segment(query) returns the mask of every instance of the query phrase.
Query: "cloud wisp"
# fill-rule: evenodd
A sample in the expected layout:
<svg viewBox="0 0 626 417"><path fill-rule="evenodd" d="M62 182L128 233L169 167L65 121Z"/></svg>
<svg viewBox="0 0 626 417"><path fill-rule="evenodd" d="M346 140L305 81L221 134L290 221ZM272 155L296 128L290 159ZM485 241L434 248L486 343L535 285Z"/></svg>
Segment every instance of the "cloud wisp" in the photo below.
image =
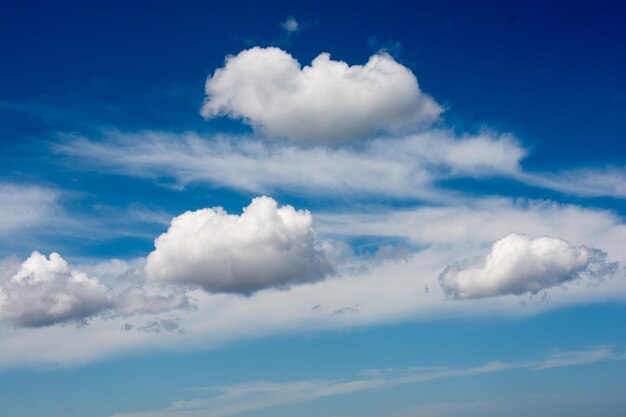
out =
<svg viewBox="0 0 626 417"><path fill-rule="evenodd" d="M613 360L625 360L624 356L617 354L612 346L595 346L577 351L563 352L543 359L513 362L500 362L496 361L469 368L456 368L440 367L368 370L361 373L362 377L349 380L303 380L283 382L260 381L224 386L215 386L198 389L215 393L211 398L176 401L169 407L162 410L113 414L116 417L223 417L285 405L306 402L321 398L388 388L409 384L423 383L436 380L466 377L509 371L539 371L561 367L578 366ZM568 357L567 361L560 360L561 357Z"/></svg>
<svg viewBox="0 0 626 417"><path fill-rule="evenodd" d="M553 190L567 194L583 197L611 197L621 199L626 199L626 167L606 167L608 168L582 169L571 169L556 173L520 173L518 180L537 187Z"/></svg>
<svg viewBox="0 0 626 417"><path fill-rule="evenodd" d="M477 178L515 175L520 169L520 162L527 153L511 135L497 135L491 132L459 137L447 130L435 130L405 137L375 139L360 149L332 149L321 147L303 149L295 146L275 146L247 137L203 137L193 133L179 134L146 131L130 134L106 131L104 140L92 141L79 137L67 136L63 142L54 146L54 150L70 158L74 168L120 173L147 178L174 178L181 186L194 183L203 183L215 186L225 186L242 191L261 193L283 191L298 195L347 195L353 198L385 196L403 199L420 198L439 201L446 198L447 192L434 186L435 181L452 178Z"/></svg>
<svg viewBox="0 0 626 417"><path fill-rule="evenodd" d="M60 192L56 190L40 186L0 182L0 236L15 230L38 226L43 223L49 223L51 218L56 217L59 211L58 201L60 197Z"/></svg>

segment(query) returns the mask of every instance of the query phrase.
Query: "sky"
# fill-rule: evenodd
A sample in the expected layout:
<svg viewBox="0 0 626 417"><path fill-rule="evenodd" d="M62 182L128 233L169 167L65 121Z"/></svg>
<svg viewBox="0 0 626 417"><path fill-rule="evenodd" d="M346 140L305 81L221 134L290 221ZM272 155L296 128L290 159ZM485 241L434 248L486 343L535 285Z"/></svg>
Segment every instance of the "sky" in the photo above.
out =
<svg viewBox="0 0 626 417"><path fill-rule="evenodd" d="M449 2L239 2L235 5L200 2L26 2L4 2L0 22L0 416L15 417L296 417L363 417L622 416L626 405L626 102L626 5L622 2Z"/></svg>

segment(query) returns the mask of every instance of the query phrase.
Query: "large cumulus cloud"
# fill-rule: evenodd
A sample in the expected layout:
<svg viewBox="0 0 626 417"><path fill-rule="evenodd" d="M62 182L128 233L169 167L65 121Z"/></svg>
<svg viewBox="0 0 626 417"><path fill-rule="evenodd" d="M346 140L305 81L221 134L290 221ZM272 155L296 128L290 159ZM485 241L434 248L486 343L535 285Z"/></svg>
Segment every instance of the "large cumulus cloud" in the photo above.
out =
<svg viewBox="0 0 626 417"><path fill-rule="evenodd" d="M148 256L145 269L147 277L154 280L183 284L198 285L211 292L223 292L248 294L261 289L319 280L333 269L324 252L316 246L311 214L306 211L298 211L290 206L278 207L277 202L268 197L257 197L238 215L229 214L221 208L204 209L185 213L173 219L170 228L155 241L155 250Z"/></svg>
<svg viewBox="0 0 626 417"><path fill-rule="evenodd" d="M550 237L532 238L526 235L511 233L493 244L490 252L485 256L447 267L441 274L439 278L443 290L452 297L461 299L480 298L508 294L520 295L526 293L535 294L545 289L578 279L583 274L602 276L614 271L616 264L606 262L606 253L599 250L582 246L577 247L562 239Z"/></svg>
<svg viewBox="0 0 626 417"><path fill-rule="evenodd" d="M331 144L350 141L371 136L382 131L395 133L431 123L441 114L442 109L432 98L421 91L416 78L410 70L397 62L389 54L381 53L372 56L366 64L350 66L344 62L332 60L327 53L320 54L309 66L302 67L289 53L277 48L255 48L241 51L238 55L227 57L224 67L218 69L206 82L206 99L201 112L206 117L224 115L241 119L270 137L284 137L300 141Z"/></svg>

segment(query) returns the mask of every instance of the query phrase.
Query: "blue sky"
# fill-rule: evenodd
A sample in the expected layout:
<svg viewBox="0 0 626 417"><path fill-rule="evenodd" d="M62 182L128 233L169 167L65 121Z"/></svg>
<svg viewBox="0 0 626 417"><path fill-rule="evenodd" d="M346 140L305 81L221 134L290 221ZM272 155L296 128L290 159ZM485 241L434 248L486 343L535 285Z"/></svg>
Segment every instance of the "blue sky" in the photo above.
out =
<svg viewBox="0 0 626 417"><path fill-rule="evenodd" d="M271 417L568 416L621 416L626 405L626 271L626 169L626 79L625 28L626 8L622 2L386 2L378 4L335 2L218 5L205 2L107 2L5 3L0 21L0 414L4 416Z"/></svg>

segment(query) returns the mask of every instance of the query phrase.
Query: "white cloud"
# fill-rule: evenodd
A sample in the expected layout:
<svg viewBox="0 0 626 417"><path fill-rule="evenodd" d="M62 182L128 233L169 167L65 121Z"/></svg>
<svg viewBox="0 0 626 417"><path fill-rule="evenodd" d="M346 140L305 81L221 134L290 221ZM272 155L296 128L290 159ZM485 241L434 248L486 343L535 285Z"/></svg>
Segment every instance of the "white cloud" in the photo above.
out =
<svg viewBox="0 0 626 417"><path fill-rule="evenodd" d="M226 58L225 66L218 69L206 82L206 99L201 112L206 118L224 115L242 120L269 137L283 137L307 143L337 144L371 137L382 131L394 133L412 130L421 125L428 125L438 118L443 110L432 98L421 91L415 77L410 70L397 62L388 54L382 53L372 56L366 64L350 66L344 62L331 60L330 55L325 52L313 60L311 66L302 67L292 56L280 49L255 47Z"/></svg>
<svg viewBox="0 0 626 417"><path fill-rule="evenodd" d="M113 414L116 417L223 417L290 404L302 403L328 397L365 392L373 390L446 379L477 376L507 371L542 370L558 367L568 367L625 359L616 354L612 346L596 346L582 350L562 353L569 360L560 362L558 358L552 356L542 359L530 361L502 362L494 361L467 368L458 368L440 367L368 370L369 377L355 378L344 380L335 380L313 379L281 382L267 381L257 381L221 386L214 386L197 389L197 391L209 391L213 393L212 397L176 401L168 408L161 410Z"/></svg>
<svg viewBox="0 0 626 417"><path fill-rule="evenodd" d="M126 316L136 314L153 314L173 310L189 308L191 305L190 301L185 293L181 291L165 294L147 294L144 288L140 286L135 285L126 289L116 297L114 313Z"/></svg>
<svg viewBox="0 0 626 417"><path fill-rule="evenodd" d="M63 143L55 145L56 151L73 158L73 167L117 172L149 178L175 178L181 186L195 181L260 193L282 190L300 194L357 193L368 196L381 195L403 198L414 197L437 199L446 195L446 189L433 189L433 182L450 178L474 178L497 177L509 178L532 186L583 197L603 197L626 198L626 172L619 168L566 170L553 173L523 171L521 164L528 152L513 135L484 131L478 134L457 136L450 130L437 129L402 137L373 139L358 149L301 148L293 146L277 146L257 141L250 137L231 137L223 136L203 137L193 133L177 134L164 132L146 131L134 133L107 132L102 140L94 141L68 136Z"/></svg>
<svg viewBox="0 0 626 417"><path fill-rule="evenodd" d="M419 246L440 248L453 247L461 248L469 256L477 249L486 249L499 238L513 232L537 236L547 235L560 237L576 245L588 245L606 250L611 258L626 264L626 254L621 248L626 237L626 225L621 217L609 210L589 208L543 200L496 198L469 198L452 201L450 205L422 206L394 209L371 207L358 213L316 213L316 222L319 232L357 236L374 236L404 238Z"/></svg>
<svg viewBox="0 0 626 417"><path fill-rule="evenodd" d="M527 293L535 294L545 289L578 279L581 274L599 271L602 278L617 266L606 262L606 252L582 246L576 247L564 240L551 237L541 237L533 239L525 235L512 233L493 244L490 252L485 256L448 266L438 277L445 293L455 298L478 298L510 294L520 295Z"/></svg>
<svg viewBox="0 0 626 417"><path fill-rule="evenodd" d="M80 320L105 310L113 305L113 299L107 287L96 279L89 277L82 272L70 269L66 261L56 253L51 253L48 258L37 252L33 252L29 258L24 261L14 275L4 278L0 287L0 317L4 320L20 326L43 326L65 321Z"/></svg>
<svg viewBox="0 0 626 417"><path fill-rule="evenodd" d="M115 280L127 280L136 281L129 287L126 283L117 292L98 278L93 277L81 270L70 268L69 264L58 254L53 252L47 257L35 251L27 259L20 263L17 258L9 257L0 261L0 320L19 327L37 327L69 322L78 322L103 314L109 317L127 316L139 314L154 314L174 310L191 308L192 304L185 293L179 289L153 288L147 292L132 266L138 262L127 263L117 260L111 262L94 265L86 270L113 272Z"/></svg>
<svg viewBox="0 0 626 417"><path fill-rule="evenodd" d="M155 241L155 250L148 255L145 269L147 277L157 281L198 285L211 292L226 292L248 294L269 287L278 287L323 279L332 269L325 253L316 246L311 214L306 211L297 211L291 206L278 207L277 202L268 197L257 197L238 215L227 214L221 207L185 213L173 219L170 228Z"/></svg>
<svg viewBox="0 0 626 417"><path fill-rule="evenodd" d="M44 187L32 185L25 185L9 183L0 183L0 235L4 234L16 229L36 226L44 222L50 223L50 219L58 211L57 202L59 195L57 191Z"/></svg>
<svg viewBox="0 0 626 417"><path fill-rule="evenodd" d="M302 28L301 27L299 23L294 17L290 16L285 20L285 21L281 23L281 27L287 32L289 33L293 33L298 31Z"/></svg>
<svg viewBox="0 0 626 417"><path fill-rule="evenodd" d="M303 149L292 146L277 147L247 138L226 137L204 138L192 133L182 135L148 131L131 134L108 132L102 141L92 141L70 137L55 150L73 158L73 166L117 172L149 178L175 178L180 184L205 183L258 193L268 193L276 190L285 191L300 195L325 195L330 194L354 197L378 195L402 198L421 198L436 200L444 199L447 192L433 189L433 181L454 177L513 176L520 170L520 162L527 153L511 135L498 135L486 131L474 136L457 137L449 130L436 130L405 137L372 140L360 150L315 148Z"/></svg>
<svg viewBox="0 0 626 417"><path fill-rule="evenodd" d="M0 368L45 364L63 365L85 363L125 352L135 352L146 348L170 351L213 348L231 342L272 335L369 326L406 320L427 321L435 317L504 317L533 315L560 308L607 301L622 302L626 299L626 279L622 268L611 278L600 282L592 277L583 277L565 288L558 286L546 290L548 297L506 295L481 299L450 300L438 284L438 276L447 265L488 250L494 241L513 231L535 236L559 236L577 246L585 245L606 251L610 260L626 264L623 244L626 239L626 226L621 218L609 211L557 204L552 202L503 199L480 199L456 203L452 206L418 207L389 210L369 206L347 213L315 213L316 227L322 236L328 233L340 238L363 236L388 243L391 237L419 249L398 259L357 261L339 267L332 279L292 286L285 290L266 289L245 297L234 294L213 294L194 288L187 293L197 308L175 310L155 317L142 315L106 317L95 316L86 327L56 326L33 329L19 329L0 325ZM152 326L162 320L172 321L185 332L172 331L152 332L135 330ZM128 323L134 331L122 330ZM164 294L151 290L150 294Z"/></svg>
<svg viewBox="0 0 626 417"><path fill-rule="evenodd" d="M626 168L610 167L606 168L565 170L557 173L520 173L519 180L535 186L553 190L568 194L584 197L603 197L605 196L624 199L626 196Z"/></svg>

